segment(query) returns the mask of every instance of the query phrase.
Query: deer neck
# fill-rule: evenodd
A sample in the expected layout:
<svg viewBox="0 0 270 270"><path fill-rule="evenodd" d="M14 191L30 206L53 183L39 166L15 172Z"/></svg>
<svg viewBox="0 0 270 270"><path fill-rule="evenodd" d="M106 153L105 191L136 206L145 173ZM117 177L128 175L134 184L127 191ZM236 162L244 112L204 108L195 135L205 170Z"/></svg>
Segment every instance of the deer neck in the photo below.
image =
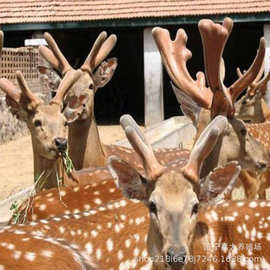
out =
<svg viewBox="0 0 270 270"><path fill-rule="evenodd" d="M45 158L41 156L36 152L34 151L33 155L34 157L34 173L35 189L37 192L44 188L47 189L51 188L56 187L60 184L58 181L62 181L62 179L65 180L67 176L64 171L62 165L60 158L56 160L50 160Z"/></svg>
<svg viewBox="0 0 270 270"><path fill-rule="evenodd" d="M261 101L261 105L263 117L263 121L269 121L270 119L270 109L269 107L266 103L262 97Z"/></svg>
<svg viewBox="0 0 270 270"><path fill-rule="evenodd" d="M69 130L69 153L74 165L75 169L80 170L78 169L86 168L92 166L105 166L106 162L106 154L102 144L100 138L96 122L94 117L92 117L84 120L76 121L70 125Z"/></svg>

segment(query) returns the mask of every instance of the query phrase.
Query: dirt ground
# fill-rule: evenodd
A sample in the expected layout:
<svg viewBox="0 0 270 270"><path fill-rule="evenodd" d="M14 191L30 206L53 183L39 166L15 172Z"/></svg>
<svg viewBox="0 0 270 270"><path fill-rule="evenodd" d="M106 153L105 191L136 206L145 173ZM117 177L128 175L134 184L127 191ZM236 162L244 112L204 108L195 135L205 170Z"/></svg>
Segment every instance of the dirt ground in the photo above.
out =
<svg viewBox="0 0 270 270"><path fill-rule="evenodd" d="M30 135L26 135L28 136L21 137L14 141L9 142L5 144L0 145L0 200L6 198L10 195L15 193L33 184L33 165L32 148ZM126 138L121 127L116 125L114 126L99 126L99 130L102 142L106 144L110 144L119 139Z"/></svg>

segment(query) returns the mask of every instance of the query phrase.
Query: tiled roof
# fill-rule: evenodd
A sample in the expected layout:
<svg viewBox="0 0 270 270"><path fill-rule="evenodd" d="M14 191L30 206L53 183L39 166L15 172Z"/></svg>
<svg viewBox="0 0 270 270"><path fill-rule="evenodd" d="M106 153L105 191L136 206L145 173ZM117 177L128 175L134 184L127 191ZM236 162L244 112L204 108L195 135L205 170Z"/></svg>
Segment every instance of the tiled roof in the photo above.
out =
<svg viewBox="0 0 270 270"><path fill-rule="evenodd" d="M209 15L241 13L253 13L270 12L270 0L83 0L0 0L0 24L25 23L67 22L117 19L153 18L159 17Z"/></svg>

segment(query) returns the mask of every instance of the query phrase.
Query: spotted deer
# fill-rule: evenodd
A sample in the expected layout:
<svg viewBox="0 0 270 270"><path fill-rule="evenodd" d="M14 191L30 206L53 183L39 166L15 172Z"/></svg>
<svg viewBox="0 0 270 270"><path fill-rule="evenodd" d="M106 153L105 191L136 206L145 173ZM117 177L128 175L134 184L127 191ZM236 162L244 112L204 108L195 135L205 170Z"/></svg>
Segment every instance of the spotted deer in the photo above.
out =
<svg viewBox="0 0 270 270"><path fill-rule="evenodd" d="M235 107L236 111L235 115L246 122L253 123L262 123L270 120L270 110L268 106L264 100L265 93L267 89L267 83L270 78L270 73L267 74L261 79L264 68L264 65L262 65L261 71L256 78L248 88L246 94L237 102ZM265 172L259 175L251 171L242 170L239 176L242 182L246 182L245 186L249 186L246 189L246 194L247 198L253 199L257 196L261 199L266 199L266 189L270 187L270 174L268 170ZM267 134L266 130L269 130L269 124L265 123L264 125L250 125L251 131L253 134L255 131L255 136L260 138L260 140L264 142L265 146L269 148ZM239 68L238 67L237 72L239 77L243 76ZM261 131L261 136L257 133Z"/></svg>
<svg viewBox="0 0 270 270"><path fill-rule="evenodd" d="M109 168L118 186L127 198L141 200L144 204L122 198L106 204L101 204L87 211L69 214L19 225L11 225L3 228L0 232L0 265L4 268L17 269L13 267L23 260L24 264L20 264L21 269L32 267L37 267L39 261L46 257L53 265L59 246L51 244L48 248L45 238L51 241L60 241L66 243L71 247L88 262L100 269L132 269L151 268L152 262L148 257L148 253L156 256L159 251L159 244L163 244L164 240L168 241L166 247L164 241L164 252L169 252L169 245L172 238L169 233L173 231L178 231L178 225L189 220L193 223L196 219L196 210L199 200L196 194L200 191L200 198L206 201L213 197L215 201L223 198L224 193L231 189L239 170L239 166L232 162L223 168L219 168L209 174L201 188L198 182L198 176L202 162L211 151L218 138L224 131L227 121L226 117L218 116L205 130L192 151L186 165L181 169L161 165L157 160L150 145L136 130L133 126L126 126L125 131L130 142L141 159L144 167L144 176L134 168L126 162L115 156L109 159ZM166 210L171 211L173 206L175 211L171 213L176 215L174 219L169 218L177 228L167 231L166 226ZM166 232L161 236L157 230L158 223L156 217L156 213L155 206L160 212L163 208L164 215L160 225ZM219 174L227 176L220 181L215 181ZM70 258L63 257L63 261L68 265ZM159 199L160 205L153 201L155 193L155 200ZM150 221L147 212L148 207L150 211ZM194 214L187 213L194 208ZM26 247L22 247L22 242L26 242Z"/></svg>
<svg viewBox="0 0 270 270"><path fill-rule="evenodd" d="M134 151L128 148L124 147L103 144L100 139L94 113L94 96L97 90L105 85L112 77L117 66L117 62L116 58L111 58L106 61L103 61L114 47L117 39L115 35L110 35L107 39L107 32L102 32L98 37L83 65L78 70L81 75L79 79L68 93L66 99L67 105L64 112L68 119L70 115L74 120L74 113L77 119L69 125L69 149L70 155L76 169L105 166L108 156L113 155L117 155L141 169L142 167L140 161L136 154L134 156ZM39 49L41 55L57 70L61 73L64 79L67 70L74 70L70 65L65 57L61 52L54 39L49 33L45 33L44 36L50 48L42 46ZM186 150L177 148L175 149L161 149L156 151L158 159L164 164L172 161L182 155ZM83 100L85 105L79 113L77 109L78 105Z"/></svg>
<svg viewBox="0 0 270 270"><path fill-rule="evenodd" d="M246 91L246 94L244 95L236 102L235 107L236 113L235 111L235 116L247 122L254 123L261 123L270 120L270 109L266 103L264 99L265 94L267 89L267 84L270 78L270 73L266 74L263 78L261 78L264 70L264 65L262 65L261 70L258 75L256 79L250 84ZM243 75L238 67L237 71L238 77L242 77Z"/></svg>
<svg viewBox="0 0 270 270"><path fill-rule="evenodd" d="M216 146L216 150L212 153L217 153L215 160L212 155L208 158L214 161L212 168L218 165L224 164L230 160L238 160L243 169L250 169L257 172L261 172L265 170L269 162L269 153L263 142L252 132L252 126L246 124L235 117L234 103L241 92L249 86L256 78L263 63L265 52L265 42L262 37L256 58L248 71L229 87L226 87L223 82L225 74L223 67L222 54L227 40L232 30L233 24L232 19L226 18L222 25L216 24L209 20L200 20L199 27L203 44L206 77L208 82L209 88L205 86L205 75L201 72L197 72L197 79L193 80L188 71L186 65L187 60L191 59L191 52L186 48L187 36L183 29L179 29L176 36L176 40L172 41L167 30L160 28L153 29L153 36L156 42L162 57L164 65L168 73L174 84L173 89L184 113L190 118L197 129L197 138L213 116L218 114L227 115L229 122L226 134L222 138ZM243 182L247 194L248 193L249 183ZM238 142L238 148L232 145L232 142ZM202 169L202 176L204 176L204 169L208 168L205 166ZM204 164L209 166L208 159ZM222 150L218 150L221 146Z"/></svg>
<svg viewBox="0 0 270 270"><path fill-rule="evenodd" d="M25 201L16 212L13 213L13 216L9 223L25 223L29 221L34 221L44 218L42 219L73 213L77 213L92 209L99 205L107 203L123 197L121 192L117 188L110 173L107 168L102 167L89 170L90 169L83 170L77 171L76 173L82 173L82 175L77 175L82 181L82 177L86 177L88 182L91 174L92 180L85 185L77 185L73 187L64 187L51 189L47 191L43 191ZM125 115L119 120L124 130L129 125L133 127L144 141L150 148L150 145L140 128L135 121L130 115ZM183 152L177 159L170 163L167 163L168 166L176 170L180 169L187 162L189 155L189 151ZM162 152L154 154L158 160L159 155L162 156ZM144 175L143 169L136 169L143 175Z"/></svg>
<svg viewBox="0 0 270 270"><path fill-rule="evenodd" d="M233 161L223 168L216 169L203 180L200 180L200 170L207 155L212 151L220 136L226 131L227 119L223 116L216 116L200 136L192 150L187 164L182 169L182 173L169 171L158 163L151 151L139 136L130 128L126 129L127 136L132 137L130 141L143 160L147 178L142 177L117 157L110 158L109 165L118 184L124 195L130 199L140 199L149 209L150 222L147 240L148 253L153 262L153 269L269 269L270 264L269 245L269 211L270 203L266 201L221 201L232 188L240 171L240 166ZM225 178L218 180L221 176ZM253 244L257 242L257 247Z"/></svg>
<svg viewBox="0 0 270 270"><path fill-rule="evenodd" d="M19 70L16 74L19 89L10 81L4 78L0 78L0 88L6 93L8 104L23 117L27 125L31 135L33 149L34 163L34 178L39 180L36 189L45 188L56 187L58 183L57 184L56 171L60 179L63 175L60 173L62 172L60 158L60 153L66 150L67 144L67 126L68 122L62 112L63 106L63 98L65 94L77 79L79 74L75 71L70 71L59 86L57 94L48 105L45 105L41 99L32 93L24 78L22 73Z"/></svg>

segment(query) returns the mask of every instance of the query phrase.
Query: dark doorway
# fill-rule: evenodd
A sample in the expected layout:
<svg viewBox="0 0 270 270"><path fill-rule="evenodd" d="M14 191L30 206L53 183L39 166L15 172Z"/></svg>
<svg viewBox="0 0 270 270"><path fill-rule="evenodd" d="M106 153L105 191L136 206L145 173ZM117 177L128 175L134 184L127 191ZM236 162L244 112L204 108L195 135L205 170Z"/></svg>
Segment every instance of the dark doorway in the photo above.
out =
<svg viewBox="0 0 270 270"><path fill-rule="evenodd" d="M143 123L144 119L144 88L143 65L143 29L137 28L108 28L96 28L94 29L76 29L54 30L49 30L55 39L58 45L65 56L73 67L79 68L83 63L100 32L107 31L108 35L113 33L117 35L118 40L116 46L108 57L118 57L118 67L112 79L104 88L98 89L95 98L95 113L98 124L118 124L121 115L127 113L131 114L139 123ZM33 31L9 32L5 33L5 47L19 47L24 46L24 40L32 37Z"/></svg>

